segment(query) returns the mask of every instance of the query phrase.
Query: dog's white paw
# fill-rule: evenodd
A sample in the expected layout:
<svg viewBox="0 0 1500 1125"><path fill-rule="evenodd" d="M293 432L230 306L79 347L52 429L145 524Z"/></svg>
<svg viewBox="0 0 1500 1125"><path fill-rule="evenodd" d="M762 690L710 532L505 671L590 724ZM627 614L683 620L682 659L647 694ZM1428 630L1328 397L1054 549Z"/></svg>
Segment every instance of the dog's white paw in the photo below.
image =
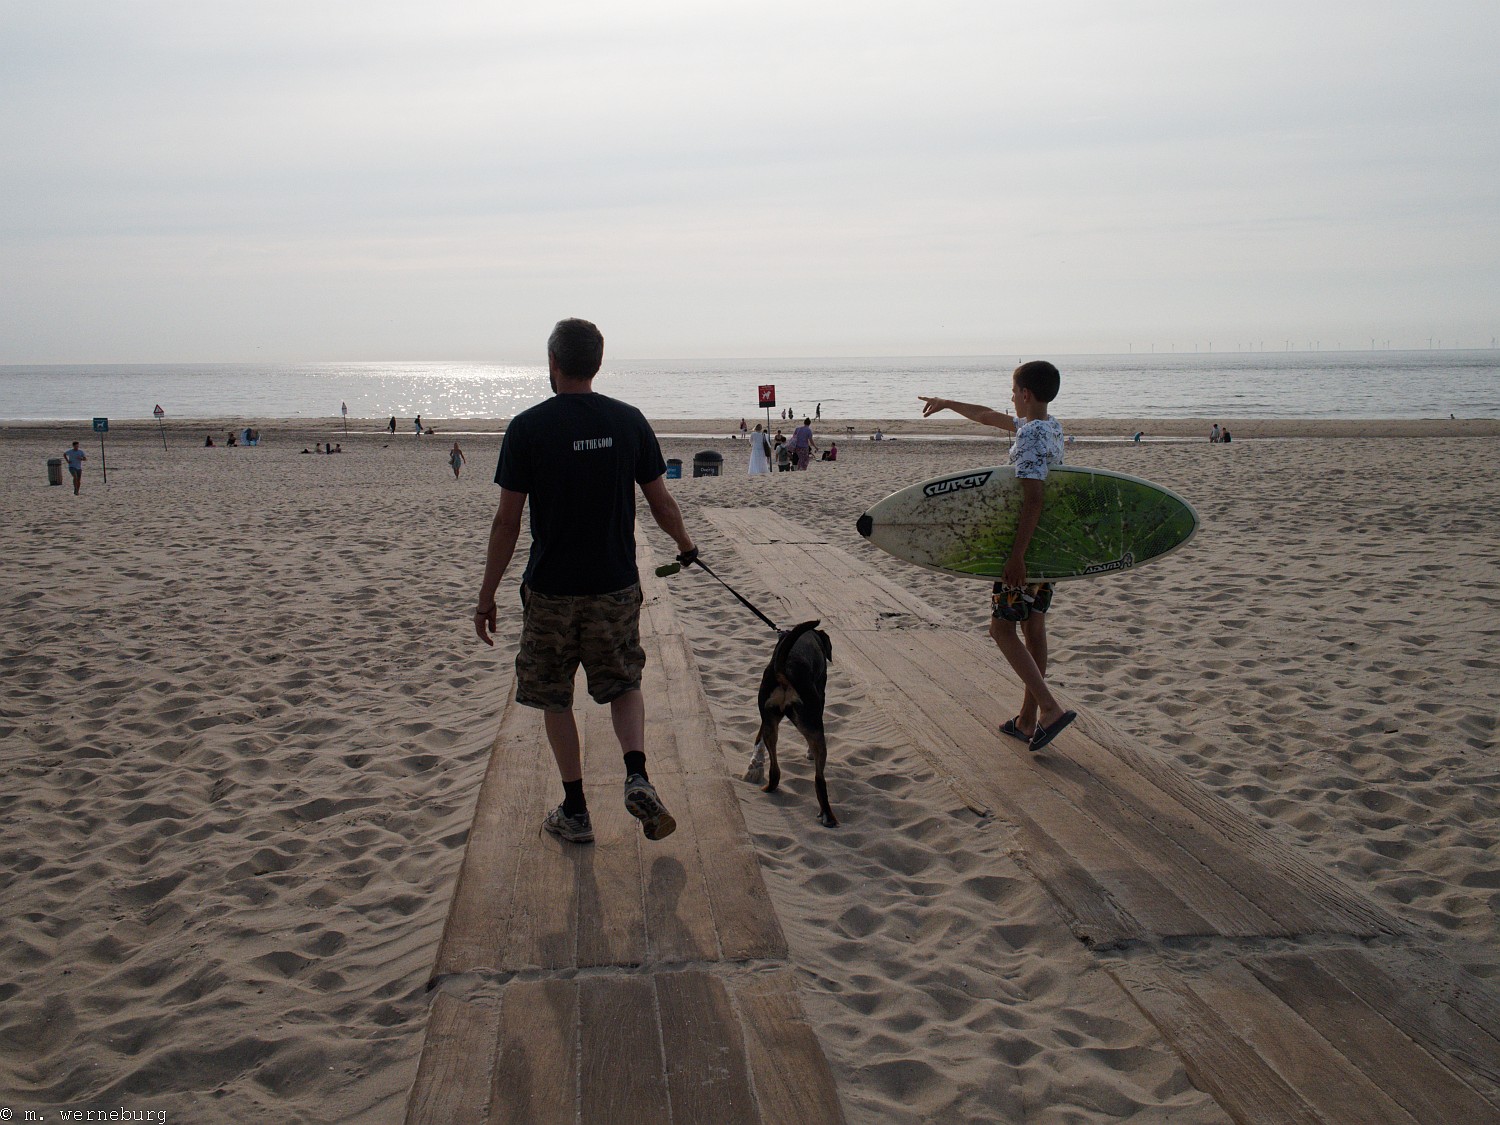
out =
<svg viewBox="0 0 1500 1125"><path fill-rule="evenodd" d="M758 743L744 775L744 780L751 783L758 784L764 781L764 771L766 756L764 745Z"/></svg>

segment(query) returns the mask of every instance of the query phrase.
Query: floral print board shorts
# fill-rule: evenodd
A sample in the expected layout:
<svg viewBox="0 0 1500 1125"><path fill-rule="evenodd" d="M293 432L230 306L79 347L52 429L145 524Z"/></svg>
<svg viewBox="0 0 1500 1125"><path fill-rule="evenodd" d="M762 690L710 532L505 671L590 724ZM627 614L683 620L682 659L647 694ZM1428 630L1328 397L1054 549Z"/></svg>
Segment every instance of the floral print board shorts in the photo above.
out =
<svg viewBox="0 0 1500 1125"><path fill-rule="evenodd" d="M516 701L523 705L554 712L567 711L572 705L574 676L581 663L586 673L589 693L596 703L606 704L639 687L646 657L639 640L639 616L643 598L639 583L625 589L600 595L548 595L522 587L523 629L515 663L517 675Z"/></svg>
<svg viewBox="0 0 1500 1125"><path fill-rule="evenodd" d="M993 584L992 601L992 616L1014 622L1023 621L1033 613L1045 614L1050 608L1053 598L1054 588L1051 583L1028 584L1022 589L1013 588L998 582Z"/></svg>

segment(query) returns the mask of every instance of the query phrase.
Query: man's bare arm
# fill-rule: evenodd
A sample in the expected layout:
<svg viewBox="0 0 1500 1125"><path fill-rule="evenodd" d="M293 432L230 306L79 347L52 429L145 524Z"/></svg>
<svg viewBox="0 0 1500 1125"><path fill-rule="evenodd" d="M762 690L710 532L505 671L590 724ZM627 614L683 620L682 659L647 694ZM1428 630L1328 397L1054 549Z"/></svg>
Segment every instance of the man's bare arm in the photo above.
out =
<svg viewBox="0 0 1500 1125"><path fill-rule="evenodd" d="M681 554L694 550L694 544L684 525L680 510L665 483L665 477L661 476L640 486L654 520L659 527L674 540Z"/></svg>
<svg viewBox="0 0 1500 1125"><path fill-rule="evenodd" d="M486 564L474 617L476 633L484 643L492 646L497 614L495 594L514 553L521 527L521 518L527 495L502 488L500 502L492 524L487 551Z"/></svg>

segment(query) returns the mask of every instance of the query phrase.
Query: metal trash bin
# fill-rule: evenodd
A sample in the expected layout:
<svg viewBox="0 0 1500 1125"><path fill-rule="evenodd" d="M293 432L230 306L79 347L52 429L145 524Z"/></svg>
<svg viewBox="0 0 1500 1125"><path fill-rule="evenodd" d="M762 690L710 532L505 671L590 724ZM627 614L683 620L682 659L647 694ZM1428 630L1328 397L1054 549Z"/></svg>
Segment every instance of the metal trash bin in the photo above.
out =
<svg viewBox="0 0 1500 1125"><path fill-rule="evenodd" d="M693 461L693 477L721 476L722 472L723 455L713 450L707 450L695 454Z"/></svg>
<svg viewBox="0 0 1500 1125"><path fill-rule="evenodd" d="M682 476L682 463L681 459L673 458L666 459L666 470L665 475L667 479L680 479Z"/></svg>
<svg viewBox="0 0 1500 1125"><path fill-rule="evenodd" d="M62 458L49 458L47 461L47 477L49 485L62 485L63 481L63 462Z"/></svg>

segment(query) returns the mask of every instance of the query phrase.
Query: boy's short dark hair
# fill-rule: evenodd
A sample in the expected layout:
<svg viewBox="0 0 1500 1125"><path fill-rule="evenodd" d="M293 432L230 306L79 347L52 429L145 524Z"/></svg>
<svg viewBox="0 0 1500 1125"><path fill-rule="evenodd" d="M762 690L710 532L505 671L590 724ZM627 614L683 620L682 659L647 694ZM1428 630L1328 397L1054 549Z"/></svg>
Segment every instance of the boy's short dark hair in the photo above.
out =
<svg viewBox="0 0 1500 1125"><path fill-rule="evenodd" d="M1031 392L1038 401L1049 404L1056 398L1060 387L1060 372L1051 362L1038 360L1024 363L1015 369L1014 376L1017 385Z"/></svg>
<svg viewBox="0 0 1500 1125"><path fill-rule="evenodd" d="M595 376L601 367L604 341L600 330L591 322L576 318L560 320L555 326L547 344L548 354L556 360L560 372L567 378L585 381Z"/></svg>

